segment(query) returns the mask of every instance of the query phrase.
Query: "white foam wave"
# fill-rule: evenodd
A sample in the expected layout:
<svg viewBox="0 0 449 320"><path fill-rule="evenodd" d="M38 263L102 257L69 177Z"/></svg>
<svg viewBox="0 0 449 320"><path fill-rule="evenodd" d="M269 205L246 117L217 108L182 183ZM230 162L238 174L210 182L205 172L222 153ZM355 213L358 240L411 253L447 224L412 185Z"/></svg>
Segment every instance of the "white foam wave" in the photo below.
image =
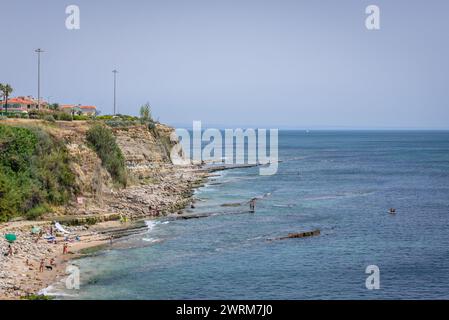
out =
<svg viewBox="0 0 449 320"><path fill-rule="evenodd" d="M146 242L153 243L158 243L163 241L161 239L153 238L144 238L141 240Z"/></svg>
<svg viewBox="0 0 449 320"><path fill-rule="evenodd" d="M65 292L60 289L59 290L53 285L51 285L46 288L43 289L38 292L38 295L41 295L55 297L76 297L79 295L75 294L69 294Z"/></svg>

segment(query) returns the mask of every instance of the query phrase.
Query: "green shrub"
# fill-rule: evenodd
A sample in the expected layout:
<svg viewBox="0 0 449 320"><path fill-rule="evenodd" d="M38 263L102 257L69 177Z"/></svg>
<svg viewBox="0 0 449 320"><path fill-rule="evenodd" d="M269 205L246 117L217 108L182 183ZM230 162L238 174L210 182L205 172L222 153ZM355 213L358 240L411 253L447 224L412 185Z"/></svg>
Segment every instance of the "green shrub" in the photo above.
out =
<svg viewBox="0 0 449 320"><path fill-rule="evenodd" d="M124 157L116 142L116 140L110 129L99 124L96 124L87 131L87 140L102 161L102 164L111 175L114 181L124 186L127 184L127 178Z"/></svg>
<svg viewBox="0 0 449 320"><path fill-rule="evenodd" d="M104 115L102 116L97 116L96 119L101 120L110 120L114 117L111 115Z"/></svg>
<svg viewBox="0 0 449 320"><path fill-rule="evenodd" d="M127 127L139 125L139 118L138 118L134 116L118 114L119 115L113 116L107 115L103 116L99 116L95 118L98 120L104 120L104 123L110 127L119 128L125 128Z"/></svg>
<svg viewBox="0 0 449 320"><path fill-rule="evenodd" d="M0 125L0 221L6 221L16 216L26 216L30 218L35 218L48 211L48 204L61 205L67 203L73 194L76 194L75 177L70 168L68 151L63 143L55 139L40 128L25 128Z"/></svg>
<svg viewBox="0 0 449 320"><path fill-rule="evenodd" d="M4 112L0 112L0 117L11 118L23 118L28 117L28 113L18 112L6 112L2 111Z"/></svg>
<svg viewBox="0 0 449 320"><path fill-rule="evenodd" d="M34 109L29 111L28 110L28 115L30 119L42 119L48 114L38 110Z"/></svg>
<svg viewBox="0 0 449 320"><path fill-rule="evenodd" d="M58 112L53 114L56 120L65 121L71 121L73 120L72 115L64 112Z"/></svg>
<svg viewBox="0 0 449 320"><path fill-rule="evenodd" d="M44 120L50 122L55 122L55 118L51 115L46 115L45 117L44 115Z"/></svg>
<svg viewBox="0 0 449 320"><path fill-rule="evenodd" d="M148 123L148 128L150 131L154 131L156 129L156 125L155 122L151 121L149 122Z"/></svg>
<svg viewBox="0 0 449 320"><path fill-rule="evenodd" d="M147 102L146 104L142 105L139 112L140 114L140 119L142 123L146 123L150 121L152 122L153 120L152 116L151 107L149 103Z"/></svg>
<svg viewBox="0 0 449 320"><path fill-rule="evenodd" d="M73 115L73 120L79 121L83 121L90 120L91 118L91 117L84 115L75 115L74 117Z"/></svg>
<svg viewBox="0 0 449 320"><path fill-rule="evenodd" d="M105 123L107 125L114 128L124 128L137 125L140 123L136 120L128 120L114 119L112 120L106 120Z"/></svg>
<svg viewBox="0 0 449 320"><path fill-rule="evenodd" d="M35 220L37 219L44 214L49 212L51 210L45 205L41 205L39 206L33 207L33 208L29 210L26 214L27 219L31 220Z"/></svg>
<svg viewBox="0 0 449 320"><path fill-rule="evenodd" d="M114 116L112 116L112 119L115 119L125 121L133 121L138 120L138 117L132 116L130 115L118 114Z"/></svg>

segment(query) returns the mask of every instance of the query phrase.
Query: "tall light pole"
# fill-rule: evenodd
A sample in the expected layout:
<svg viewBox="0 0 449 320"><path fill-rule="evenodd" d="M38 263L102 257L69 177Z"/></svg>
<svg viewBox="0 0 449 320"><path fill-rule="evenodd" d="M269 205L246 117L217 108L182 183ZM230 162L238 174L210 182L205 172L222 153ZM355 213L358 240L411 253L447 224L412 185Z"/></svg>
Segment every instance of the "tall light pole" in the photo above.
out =
<svg viewBox="0 0 449 320"><path fill-rule="evenodd" d="M113 72L114 76L114 117L116 114L116 78L118 71L114 69L112 72Z"/></svg>
<svg viewBox="0 0 449 320"><path fill-rule="evenodd" d="M42 49L39 48L34 51L38 54L38 109L40 109L40 54L44 52Z"/></svg>

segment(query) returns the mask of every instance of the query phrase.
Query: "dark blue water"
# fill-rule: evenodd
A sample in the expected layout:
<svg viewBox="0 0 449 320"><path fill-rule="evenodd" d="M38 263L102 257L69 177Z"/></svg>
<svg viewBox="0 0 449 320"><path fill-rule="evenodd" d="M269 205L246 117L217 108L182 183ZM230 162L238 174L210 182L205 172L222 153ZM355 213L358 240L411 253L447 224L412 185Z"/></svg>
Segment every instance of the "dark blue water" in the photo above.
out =
<svg viewBox="0 0 449 320"><path fill-rule="evenodd" d="M280 157L282 161L276 176L259 176L257 168L227 171L196 193L202 200L193 212L222 212L226 214L200 219L150 223L151 230L146 234L127 240L132 248L105 251L96 256L77 261L81 269L81 291L74 297L86 299L399 299L449 299L449 132L314 132L286 131L280 133ZM365 268L369 265L377 265L380 269L380 290L367 290ZM244 202L251 198L268 194L264 199L257 202L257 214L233 214L247 210L246 207L221 207L226 203ZM322 231L321 237L272 241L268 240L290 233L318 229ZM390 207L398 208L395 217L387 212Z"/></svg>

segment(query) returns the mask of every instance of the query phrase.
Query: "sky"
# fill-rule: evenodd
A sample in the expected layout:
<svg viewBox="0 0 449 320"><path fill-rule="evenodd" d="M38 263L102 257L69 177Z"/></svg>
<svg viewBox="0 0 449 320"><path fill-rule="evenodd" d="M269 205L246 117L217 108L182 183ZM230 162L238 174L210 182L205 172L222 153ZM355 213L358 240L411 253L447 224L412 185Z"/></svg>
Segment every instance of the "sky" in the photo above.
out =
<svg viewBox="0 0 449 320"><path fill-rule="evenodd" d="M162 122L177 126L187 126L195 120L203 121L203 126L316 129L449 129L449 58L449 1L445 0L369 0L294 0L206 0L134 0L122 1L100 0L17 0L11 1L1 0L0 28L4 31L0 45L0 83L10 83L15 90L14 95L37 95L37 58L34 49L43 48L41 71L41 96L48 101L64 104L96 105L104 115L113 111L113 69L118 69L117 104L119 113L137 114L141 105L149 101L154 117ZM380 9L380 30L368 30L365 26L367 5L377 5ZM77 5L80 10L80 30L66 29L67 5Z"/></svg>

